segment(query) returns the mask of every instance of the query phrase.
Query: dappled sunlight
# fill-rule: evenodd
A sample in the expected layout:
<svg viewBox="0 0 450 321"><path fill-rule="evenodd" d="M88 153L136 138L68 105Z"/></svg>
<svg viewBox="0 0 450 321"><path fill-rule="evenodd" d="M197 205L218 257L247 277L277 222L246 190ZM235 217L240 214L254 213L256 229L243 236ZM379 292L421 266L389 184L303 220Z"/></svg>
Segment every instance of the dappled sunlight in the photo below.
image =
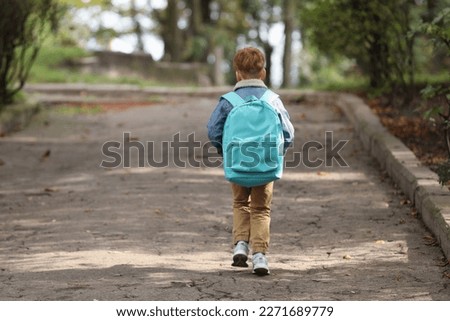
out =
<svg viewBox="0 0 450 321"><path fill-rule="evenodd" d="M223 168L211 168L205 167L200 171L196 171L195 174L198 175L217 176L222 177L224 180L224 173Z"/></svg>
<svg viewBox="0 0 450 321"><path fill-rule="evenodd" d="M32 273L63 270L81 270L104 269L120 265L127 265L133 268L149 268L173 270L181 269L192 272L192 275L211 272L230 271L240 271L230 267L231 251L224 250L217 252L212 249L205 251L200 250L191 252L181 249L178 253L170 249L170 244L166 244L167 248L162 254L154 250L145 251L141 249L131 250L90 250L69 252L65 251L44 252L20 256L9 257L7 267L9 271L16 273ZM397 240L393 242L382 241L342 244L336 244L331 251L326 247L308 248L301 251L291 251L289 256L275 252L269 254L272 269L275 274L282 274L286 271L300 273L316 269L324 269L331 273L335 270L348 269L350 274L353 270L372 265L380 266L389 263L397 264L399 270L401 270L401 264L408 264L408 258L407 253L408 249L406 240ZM148 275L153 280L148 286L152 287L161 282L172 282L177 276L166 272ZM1 261L6 262L4 255L0 255ZM386 254L380 255L380 251Z"/></svg>
<svg viewBox="0 0 450 321"><path fill-rule="evenodd" d="M54 184L58 185L59 184L63 185L66 184L70 184L84 182L91 181L96 179L96 176L92 174L84 173L76 173L78 174L68 175L66 176L55 180Z"/></svg>
<svg viewBox="0 0 450 321"><path fill-rule="evenodd" d="M49 196L53 193L60 192L72 192L70 193L79 192L86 192L94 190L96 187L91 184L77 184L65 183L53 184L47 185L48 187L43 186L39 187L29 188L23 188L23 186L17 186L17 188L1 188L1 195L14 195L14 194L26 196L29 201L33 201L36 197Z"/></svg>
<svg viewBox="0 0 450 321"><path fill-rule="evenodd" d="M100 167L100 146L84 140L72 145L63 143L63 135L47 140L57 124L50 124L42 140L13 134L3 146L5 165L0 168L6 175L0 192L1 218L0 280L4 299L72 300L111 299L169 299L283 299L290 300L313 299L340 299L365 291L365 298L395 298L407 293L430 299L433 288L416 281L422 277L420 269L427 270L431 281L441 277L431 259L427 266L419 259L431 249L420 243L422 231L415 226L415 219L391 186L383 181L378 171L366 163L368 157L359 149L357 140L350 141L345 152L351 167L332 167L306 168L303 163L294 168L286 168L282 179L276 182L272 210L271 243L268 254L271 277L255 278L250 269L231 268L232 252L232 195L222 167L193 166L139 167L105 169ZM147 129L174 132L181 124L169 122L163 124L149 115L134 114L130 111L126 120L106 114L93 120L91 135L114 135L125 127L143 131L135 136L142 140ZM192 117L194 112L203 118L217 100L185 98L182 104L190 107L189 114L179 119L193 121L182 128L187 131L205 120ZM329 124L316 122L310 132L311 139L319 139ZM339 123L334 115L333 126L347 126L345 122ZM292 116L304 111L299 104ZM72 120L85 127L84 119ZM194 161L202 161L201 155L195 155ZM20 163L31 158L33 162Z"/></svg>
<svg viewBox="0 0 450 321"><path fill-rule="evenodd" d="M40 197L53 195L55 193L65 193L63 192L78 193L88 192L97 188L97 176L92 174L84 173L76 173L78 174L61 175L53 181L44 176L44 177L32 186L26 181L22 182L9 182L3 185L0 191L1 195L22 195L27 197L28 201L32 201Z"/></svg>
<svg viewBox="0 0 450 321"><path fill-rule="evenodd" d="M54 271L68 269L102 269L117 265L130 265L136 267L166 267L181 268L196 271L213 271L218 269L218 262L224 260L227 256L222 253L214 256L210 252L206 252L184 253L186 252L174 253L171 251L161 254L155 253L156 251L143 252L142 250L136 251L100 250L96 250L65 252L49 252L32 254L25 256L19 256L9 259L8 269L17 272L31 272Z"/></svg>
<svg viewBox="0 0 450 321"><path fill-rule="evenodd" d="M217 176L224 177L223 169L219 168L215 168L201 167L200 168L188 167L184 168L180 167L166 167L134 167L124 168L122 167L110 169L105 169L105 171L102 175L108 176L117 175L139 174L158 173L166 173L170 172L172 174L182 175L186 174L188 175Z"/></svg>
<svg viewBox="0 0 450 321"><path fill-rule="evenodd" d="M367 180L367 176L361 172L337 172L323 171L319 170L315 172L285 172L282 179L284 181L298 181L303 182L322 181L326 180L335 181L363 181Z"/></svg>
<svg viewBox="0 0 450 321"><path fill-rule="evenodd" d="M43 145L48 144L53 144L70 145L75 143L79 143L86 140L86 138L82 137L79 133L74 134L62 137L53 137L31 136L21 136L21 134L14 136L6 136L1 138L1 141L7 143L23 143L28 144L30 143Z"/></svg>
<svg viewBox="0 0 450 321"><path fill-rule="evenodd" d="M210 179L191 178L190 178L171 178L167 179L168 184L169 183L182 184L207 184L212 182L212 180Z"/></svg>
<svg viewBox="0 0 450 321"><path fill-rule="evenodd" d="M103 175L108 176L115 175L119 175L140 174L146 174L161 170L160 168L148 167L132 167L128 168L124 168L106 169Z"/></svg>

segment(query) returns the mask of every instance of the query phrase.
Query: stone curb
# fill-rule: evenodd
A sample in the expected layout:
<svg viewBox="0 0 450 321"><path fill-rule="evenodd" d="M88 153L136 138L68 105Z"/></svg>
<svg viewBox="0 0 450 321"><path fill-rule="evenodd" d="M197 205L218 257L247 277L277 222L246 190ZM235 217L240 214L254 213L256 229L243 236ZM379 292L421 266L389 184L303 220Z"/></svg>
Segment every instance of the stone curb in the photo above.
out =
<svg viewBox="0 0 450 321"><path fill-rule="evenodd" d="M410 149L405 146L401 141L389 133L369 107L359 97L349 94L336 94L335 101L352 124L366 150L376 159L415 206L427 227L432 231L440 245L446 257L450 260L450 193L438 183L438 175L427 168L423 166Z"/></svg>
<svg viewBox="0 0 450 321"><path fill-rule="evenodd" d="M88 99L92 97L100 98L99 97L109 98L115 100L119 97L127 96L128 101L132 97L142 98L152 95L191 96L199 96L218 95L227 91L233 87L206 87L202 88L190 87L175 87L171 88L167 87L144 87L136 85L116 84L97 84L71 83L51 84L44 83L40 84L27 84L23 89L30 94L51 95L81 96Z"/></svg>
<svg viewBox="0 0 450 321"><path fill-rule="evenodd" d="M19 130L25 127L29 122L34 115L39 111L40 107L39 103L33 100L29 100L26 102L20 103L16 103L11 105L5 106L3 110L0 113L0 137L8 134L14 131Z"/></svg>
<svg viewBox="0 0 450 321"><path fill-rule="evenodd" d="M123 100L130 101L130 99L135 100L144 100L156 96L174 96L217 97L233 89L233 86L213 87L171 87L143 87L135 85L113 84L73 84L69 83L57 84L50 84L44 83L42 84L28 84L23 88L27 93L32 95L39 101L46 104L57 104L70 102L73 103L100 102L104 103L111 102L117 102ZM298 98L300 94L308 93L305 91L301 91L293 89L289 90L283 89L276 92L285 97L291 97Z"/></svg>

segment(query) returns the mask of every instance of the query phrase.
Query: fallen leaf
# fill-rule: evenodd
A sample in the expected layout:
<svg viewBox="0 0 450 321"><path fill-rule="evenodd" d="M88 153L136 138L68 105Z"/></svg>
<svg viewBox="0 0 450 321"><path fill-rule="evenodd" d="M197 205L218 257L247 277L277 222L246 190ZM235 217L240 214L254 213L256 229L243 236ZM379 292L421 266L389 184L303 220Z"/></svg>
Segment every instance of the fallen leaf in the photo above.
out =
<svg viewBox="0 0 450 321"><path fill-rule="evenodd" d="M448 266L450 264L450 260L446 261L447 260L443 259L442 262L437 264L437 266L442 267Z"/></svg>
<svg viewBox="0 0 450 321"><path fill-rule="evenodd" d="M400 202L401 205L406 205L410 204L410 200L406 199L402 199Z"/></svg>
<svg viewBox="0 0 450 321"><path fill-rule="evenodd" d="M437 245L437 239L434 237L430 235L427 235L423 237L424 241L425 241L425 245L429 246L433 246Z"/></svg>
<svg viewBox="0 0 450 321"><path fill-rule="evenodd" d="M49 149L47 150L41 155L40 160L43 161L44 161L49 158L50 154L51 154L51 150Z"/></svg>

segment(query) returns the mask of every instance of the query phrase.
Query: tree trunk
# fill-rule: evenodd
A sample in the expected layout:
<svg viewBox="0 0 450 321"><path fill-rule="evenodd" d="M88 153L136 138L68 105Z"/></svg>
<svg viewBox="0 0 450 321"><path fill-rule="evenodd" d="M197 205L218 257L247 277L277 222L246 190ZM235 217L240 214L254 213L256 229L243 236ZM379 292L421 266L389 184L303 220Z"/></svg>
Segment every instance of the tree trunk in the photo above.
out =
<svg viewBox="0 0 450 321"><path fill-rule="evenodd" d="M201 0L191 0L191 8L192 12L191 17L191 26L190 26L192 33L193 36L196 36L200 34L202 28L203 16L202 18L203 13L202 2Z"/></svg>
<svg viewBox="0 0 450 321"><path fill-rule="evenodd" d="M215 61L214 64L214 85L218 86L222 86L225 84L225 80L224 73L222 69L222 66L224 58L224 52L223 47L218 46L214 48Z"/></svg>
<svg viewBox="0 0 450 321"><path fill-rule="evenodd" d="M137 17L138 15L138 11L136 5L136 0L132 0L131 3L131 9L130 7L131 15L131 19L133 20L134 30L135 34L137 38L137 46L136 48L138 52L144 52L143 32L142 27Z"/></svg>
<svg viewBox="0 0 450 321"><path fill-rule="evenodd" d="M167 3L167 40L165 44L166 46L165 50L168 60L173 62L177 62L181 61L181 32L179 28L178 29L179 11L177 6L178 0L168 0Z"/></svg>
<svg viewBox="0 0 450 321"><path fill-rule="evenodd" d="M283 60L283 76L282 87L291 87L292 85L291 68L292 70L292 34L294 30L296 1L292 0L283 0L283 17L285 28L285 38Z"/></svg>
<svg viewBox="0 0 450 321"><path fill-rule="evenodd" d="M264 43L264 45L263 45L266 61L266 79L265 81L266 85L270 87L271 85L271 68L272 70L271 63L271 59L273 51L273 47L268 43Z"/></svg>

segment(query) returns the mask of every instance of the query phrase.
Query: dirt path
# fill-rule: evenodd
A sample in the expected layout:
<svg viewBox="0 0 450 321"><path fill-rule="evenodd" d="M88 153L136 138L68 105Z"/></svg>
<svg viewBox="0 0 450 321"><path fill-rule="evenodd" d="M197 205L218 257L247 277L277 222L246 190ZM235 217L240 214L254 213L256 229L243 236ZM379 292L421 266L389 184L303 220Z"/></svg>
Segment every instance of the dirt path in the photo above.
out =
<svg viewBox="0 0 450 321"><path fill-rule="evenodd" d="M332 167L307 168L303 166L286 169L284 179L276 183L272 219L272 241L269 257L272 274L263 278L252 275L250 269L231 268L231 223L230 188L223 178L221 169L204 166L181 168L174 165L174 156L170 148L156 149L153 160L158 161L168 152L170 167L137 167L137 148L133 148L131 168L105 169L98 167L102 160L112 161L100 152L105 141L122 141L124 132L128 132L134 142L154 141L156 147L163 146L178 133L183 142L192 132L202 144L206 142L205 124L216 101L209 98L168 97L160 104L91 115L69 115L58 112L41 114L27 130L0 139L0 239L0 300L450 300L449 266L443 266L443 255L439 247L427 245L432 239L402 195L379 170L362 149L349 124L331 102L320 96L308 96L304 103L287 105L297 129L296 145L287 158L300 151L304 143L311 140L334 145L340 140L349 140L340 153L349 166L340 167L334 162ZM204 155L198 147L187 159L185 150L179 155L180 160L201 161ZM311 161L325 158L324 149L310 155ZM326 132L333 131L333 143Z"/></svg>

